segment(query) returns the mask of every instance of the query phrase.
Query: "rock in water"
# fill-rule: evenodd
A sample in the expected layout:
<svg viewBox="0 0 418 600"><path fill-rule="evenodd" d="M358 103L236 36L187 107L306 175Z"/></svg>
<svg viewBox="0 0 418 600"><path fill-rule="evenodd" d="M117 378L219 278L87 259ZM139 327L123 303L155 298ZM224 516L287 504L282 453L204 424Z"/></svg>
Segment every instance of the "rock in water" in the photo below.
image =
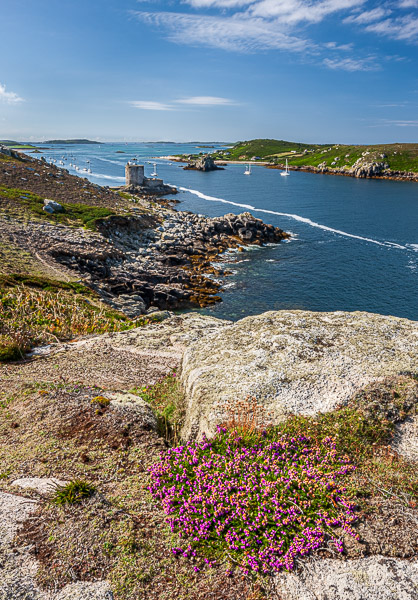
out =
<svg viewBox="0 0 418 600"><path fill-rule="evenodd" d="M216 165L213 159L210 155L203 155L195 160L191 160L188 164L184 169L188 170L187 169L203 171L223 170L223 168Z"/></svg>
<svg viewBox="0 0 418 600"><path fill-rule="evenodd" d="M240 411L238 404L248 398L251 411L262 426L279 422L291 413L309 415L332 410L352 397L354 392L374 380L397 374L402 371L414 371L418 363L418 323L404 319L361 312L318 313L307 311L278 311L248 317L206 335L186 349L183 360L182 379L186 394L186 419L183 431L184 438L215 434L217 424L226 422Z"/></svg>

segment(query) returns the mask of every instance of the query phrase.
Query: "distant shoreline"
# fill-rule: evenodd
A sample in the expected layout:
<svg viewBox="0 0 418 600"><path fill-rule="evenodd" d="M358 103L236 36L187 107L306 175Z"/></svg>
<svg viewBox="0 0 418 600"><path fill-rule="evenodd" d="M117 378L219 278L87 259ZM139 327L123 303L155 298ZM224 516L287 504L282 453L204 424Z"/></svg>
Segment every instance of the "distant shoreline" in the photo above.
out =
<svg viewBox="0 0 418 600"><path fill-rule="evenodd" d="M391 175L369 175L361 177L357 177L354 173L342 171L341 169L333 169L329 167L322 169L308 165L304 165L298 166L288 165L289 171L302 172L315 174L332 175L365 179L386 180L397 181L418 182L418 173L400 172L393 171ZM272 164L268 161L238 160L231 160L223 159L213 161L218 165L244 165L249 164L257 166L263 166L270 169L285 170L285 164ZM157 158L186 164L187 161L179 157L179 155L161 156Z"/></svg>

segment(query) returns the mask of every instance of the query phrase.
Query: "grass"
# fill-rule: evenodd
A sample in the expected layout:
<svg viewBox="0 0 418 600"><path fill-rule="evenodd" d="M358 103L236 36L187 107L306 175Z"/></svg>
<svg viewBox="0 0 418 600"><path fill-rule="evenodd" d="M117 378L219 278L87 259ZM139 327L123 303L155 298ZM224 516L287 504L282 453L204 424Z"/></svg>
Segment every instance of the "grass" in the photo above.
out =
<svg viewBox="0 0 418 600"><path fill-rule="evenodd" d="M56 505L75 504L80 503L94 494L96 490L95 486L81 479L75 479L62 486L57 486L50 500L51 503Z"/></svg>
<svg viewBox="0 0 418 600"><path fill-rule="evenodd" d="M161 435L174 444L179 441L184 408L183 405L183 396L180 384L177 376L174 372L169 375L161 379L154 384L138 388L133 388L130 392L139 396L153 408L159 422L159 426Z"/></svg>
<svg viewBox="0 0 418 600"><path fill-rule="evenodd" d="M96 230L96 221L116 214L114 211L105 207L99 207L82 204L76 204L60 203L64 210L59 213L49 214L43 210L44 202L44 198L29 191L16 188L11 188L0 185L0 197L17 201L33 215L39 218L46 219L53 222L68 225L73 225L93 230Z"/></svg>
<svg viewBox="0 0 418 600"><path fill-rule="evenodd" d="M0 361L10 361L19 359L34 346L56 342L60 340L68 340L81 335L96 334L125 330L145 325L153 320L152 316L130 319L122 314L103 305L92 291L79 284L54 281L39 277L13 275L11 276L0 276Z"/></svg>

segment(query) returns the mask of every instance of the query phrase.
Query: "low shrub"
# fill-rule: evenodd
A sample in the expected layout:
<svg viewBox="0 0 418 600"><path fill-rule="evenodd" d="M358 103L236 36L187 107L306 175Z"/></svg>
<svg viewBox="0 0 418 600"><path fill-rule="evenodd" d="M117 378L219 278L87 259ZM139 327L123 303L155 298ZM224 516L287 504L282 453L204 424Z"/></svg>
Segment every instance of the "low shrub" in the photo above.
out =
<svg viewBox="0 0 418 600"><path fill-rule="evenodd" d="M185 547L174 548L173 552L197 560L198 556L203 556L206 563L226 559L237 565L246 573L253 571L265 574L294 568L296 557L305 555L324 544L327 539L332 540L340 553L344 548L334 528L338 527L357 538L351 526L356 518L354 508L341 484L341 480L355 469L348 458L338 454L335 443L331 437L322 438L320 445L306 435L291 436L273 431L256 434L252 431L250 439L240 435L238 431L219 427L217 435L210 441L206 439L170 449L150 470L152 483L149 489L154 496L161 501L171 528L185 538Z"/></svg>

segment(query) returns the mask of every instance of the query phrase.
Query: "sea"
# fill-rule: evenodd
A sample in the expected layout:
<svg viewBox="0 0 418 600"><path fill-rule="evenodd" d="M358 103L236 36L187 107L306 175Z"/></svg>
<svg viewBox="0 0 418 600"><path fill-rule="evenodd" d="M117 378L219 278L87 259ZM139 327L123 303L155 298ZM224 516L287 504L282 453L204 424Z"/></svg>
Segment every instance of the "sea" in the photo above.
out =
<svg viewBox="0 0 418 600"><path fill-rule="evenodd" d="M47 161L55 160L70 172L103 186L123 185L125 163L134 158L144 164L147 177L155 170L165 182L179 188L177 209L214 217L230 213L238 214L245 211L290 233L290 241L264 247L250 246L243 252L227 252L220 260L220 265L231 273L223 279L222 302L201 312L233 320L271 310L296 309L319 311L366 311L418 320L418 183L355 178L294 172L283 178L278 170L252 165L251 175L244 175L245 165L228 165L222 170L205 173L196 171L183 170L183 165L161 157L186 153L209 152L227 145L221 142L194 142L183 144L162 142L148 143L120 143L95 145L46 145L40 150ZM92 172L82 171L90 167Z"/></svg>

